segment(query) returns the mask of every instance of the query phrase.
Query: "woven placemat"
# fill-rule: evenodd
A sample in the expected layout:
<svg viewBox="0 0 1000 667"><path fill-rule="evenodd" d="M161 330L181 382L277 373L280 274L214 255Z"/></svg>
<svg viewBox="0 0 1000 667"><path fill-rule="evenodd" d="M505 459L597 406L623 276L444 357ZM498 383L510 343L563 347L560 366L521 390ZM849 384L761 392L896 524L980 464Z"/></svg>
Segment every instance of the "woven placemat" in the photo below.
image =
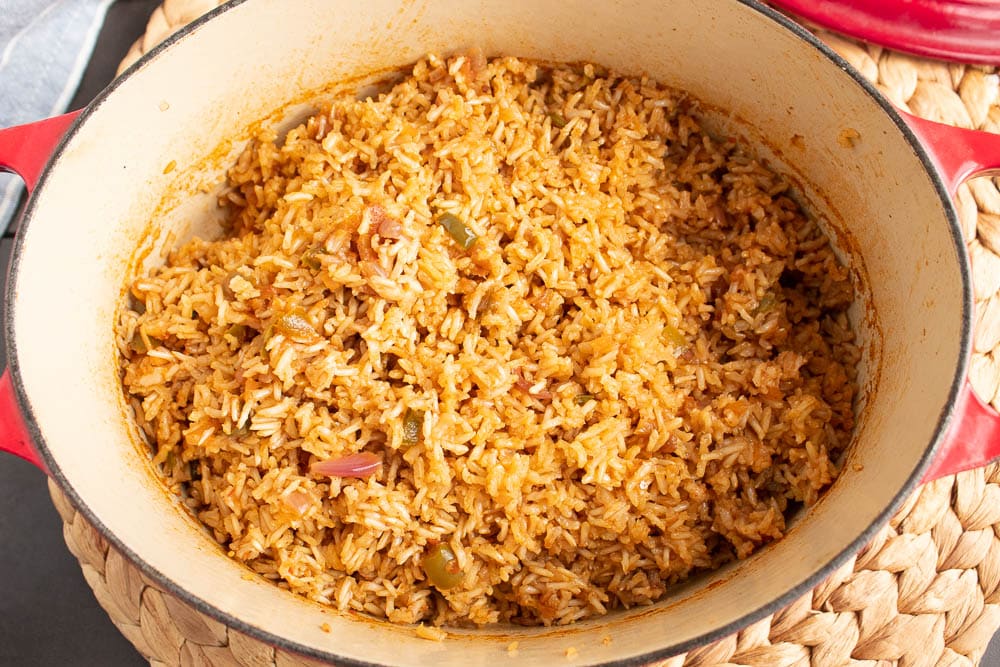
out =
<svg viewBox="0 0 1000 667"><path fill-rule="evenodd" d="M818 587L784 609L721 641L659 663L658 667L738 665L758 667L815 666L953 666L977 664L1000 621L1000 465L994 464L922 485L871 542ZM257 667L315 663L257 641L197 612L153 584L96 532L50 481L52 498L64 522L64 535L98 601L121 631L153 665L237 665ZM901 108L927 118L963 127L1000 133L1000 86L995 69L923 60L819 31L819 35ZM978 320L971 378L979 395L997 405L1000 400L1000 192L992 179L980 178L963 185L958 192L958 209L973 261ZM124 59L120 71L177 29L217 5L219 0L166 0L151 17L146 32Z"/></svg>

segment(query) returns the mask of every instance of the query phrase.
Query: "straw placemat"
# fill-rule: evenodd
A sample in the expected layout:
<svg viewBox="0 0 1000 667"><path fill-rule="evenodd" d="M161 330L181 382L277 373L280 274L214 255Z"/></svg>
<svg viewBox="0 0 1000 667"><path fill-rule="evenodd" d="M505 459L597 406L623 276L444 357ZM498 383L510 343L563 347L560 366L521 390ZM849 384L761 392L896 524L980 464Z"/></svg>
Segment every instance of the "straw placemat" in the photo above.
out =
<svg viewBox="0 0 1000 667"><path fill-rule="evenodd" d="M1000 465L994 464L921 486L868 546L815 589L782 610L721 641L662 662L658 666L741 665L759 667L858 665L955 666L977 664L1000 620ZM314 663L266 645L198 613L152 583L98 534L50 481L52 498L64 522L64 536L97 598L116 626L153 665L236 665L259 667ZM853 42L818 30L819 35L876 85L893 103L920 116L955 125L1000 133L1000 87L994 68L935 62ZM983 177L960 187L957 204L973 261L977 312L976 342L970 377L981 398L1000 403L1000 193L995 182ZM169 34L220 3L216 0L167 0L152 16L145 33L122 62L122 70Z"/></svg>

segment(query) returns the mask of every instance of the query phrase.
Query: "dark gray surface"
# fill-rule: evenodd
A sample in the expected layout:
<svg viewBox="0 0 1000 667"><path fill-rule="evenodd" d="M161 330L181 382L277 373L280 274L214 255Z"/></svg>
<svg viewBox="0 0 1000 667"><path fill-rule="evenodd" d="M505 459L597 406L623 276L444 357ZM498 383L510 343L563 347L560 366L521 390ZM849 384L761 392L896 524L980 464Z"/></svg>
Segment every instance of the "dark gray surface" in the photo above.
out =
<svg viewBox="0 0 1000 667"><path fill-rule="evenodd" d="M0 592L0 665L21 666L78 665L82 666L131 667L145 664L141 657L118 632L94 598L74 557L67 551L62 536L62 524L49 499L44 475L30 465L12 456L0 456ZM71 108L83 107L112 79L119 63L133 41L144 32L146 20L160 0L119 0L111 8L93 56ZM1000 640L995 637L982 664L991 667L1000 667ZM0 242L0 265L6 268L12 244L11 238L3 238ZM3 343L0 339L0 358L3 358Z"/></svg>

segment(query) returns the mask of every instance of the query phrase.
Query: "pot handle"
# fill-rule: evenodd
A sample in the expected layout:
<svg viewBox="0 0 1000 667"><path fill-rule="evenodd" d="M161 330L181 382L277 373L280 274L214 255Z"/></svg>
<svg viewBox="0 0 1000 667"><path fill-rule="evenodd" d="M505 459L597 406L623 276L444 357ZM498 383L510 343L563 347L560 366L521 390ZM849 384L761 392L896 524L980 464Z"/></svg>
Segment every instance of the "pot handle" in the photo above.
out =
<svg viewBox="0 0 1000 667"><path fill-rule="evenodd" d="M16 173L22 178L30 195L34 190L50 158L59 142L81 111L75 111L67 114L28 124L0 130L0 172ZM47 473L46 467L34 447L20 410L9 369L4 369L0 379L0 450L12 453L28 461Z"/></svg>
<svg viewBox="0 0 1000 667"><path fill-rule="evenodd" d="M1000 457L1000 414L976 395L967 378L957 399L952 423L946 432L939 450L923 480L927 482L940 477L985 465ZM954 197L959 186L969 178L993 172L1000 173L1000 135L945 125L900 112L902 117L920 140L930 155L950 194Z"/></svg>
<svg viewBox="0 0 1000 667"><path fill-rule="evenodd" d="M20 457L29 462L48 474L47 468L33 445L18 404L9 369L4 369L0 379L0 451L8 452Z"/></svg>
<svg viewBox="0 0 1000 667"><path fill-rule="evenodd" d="M0 129L0 172L16 173L22 178L29 193L33 191L45 167L62 137L81 111L77 110L66 114L27 124L4 129Z"/></svg>

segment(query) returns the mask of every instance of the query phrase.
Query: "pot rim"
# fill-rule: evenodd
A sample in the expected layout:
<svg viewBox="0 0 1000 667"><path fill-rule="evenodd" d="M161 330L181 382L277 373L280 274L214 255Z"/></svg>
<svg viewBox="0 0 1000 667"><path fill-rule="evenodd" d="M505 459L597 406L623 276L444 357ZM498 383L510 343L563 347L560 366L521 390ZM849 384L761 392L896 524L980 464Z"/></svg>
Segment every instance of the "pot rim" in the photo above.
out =
<svg viewBox="0 0 1000 667"><path fill-rule="evenodd" d="M850 64L812 33L789 17L757 0L734 0L773 21L812 47L849 76L893 122L926 171L941 202L958 260L962 289L961 353L948 394L948 401L938 417L933 436L906 481L868 527L833 558L811 575L756 610L732 622L689 640L679 642L639 655L597 664L613 667L637 667L712 643L775 613L814 588L833 571L859 551L888 520L919 483L939 449L956 410L957 402L967 375L972 344L973 292L970 262L953 200L928 151L888 100ZM76 509L115 548L155 584L200 612L236 630L275 647L309 657L356 667L378 667L378 663L366 662L309 647L246 622L220 609L176 583L144 560L104 524L72 486L44 441L22 381L10 305L15 298L22 256L24 234L16 233L4 298L9 307L4 314L3 333L8 352L7 361L17 403L33 443L51 476ZM172 45L192 35L205 23L243 4L248 0L230 0L183 27L156 46L103 89L85 108L63 136L50 157L26 206L20 222L21 227L29 225L38 199L44 192L52 168L68 145L90 117L120 85L169 50Z"/></svg>

